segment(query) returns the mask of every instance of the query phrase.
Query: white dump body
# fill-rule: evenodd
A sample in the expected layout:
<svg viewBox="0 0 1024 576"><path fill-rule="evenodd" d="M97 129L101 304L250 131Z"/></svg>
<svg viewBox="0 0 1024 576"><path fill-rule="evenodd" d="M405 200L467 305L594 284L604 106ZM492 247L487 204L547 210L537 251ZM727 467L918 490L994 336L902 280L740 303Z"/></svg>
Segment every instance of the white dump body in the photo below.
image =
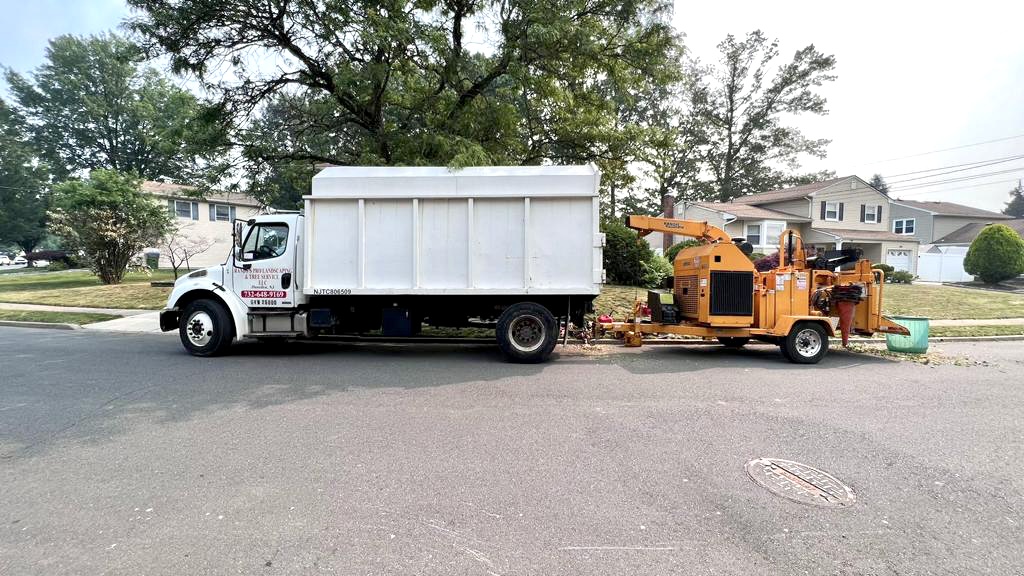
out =
<svg viewBox="0 0 1024 576"><path fill-rule="evenodd" d="M589 166L478 167L454 171L432 167L328 167L313 177L311 195L305 197L306 234L303 292L307 295L356 294L598 294L603 275L602 258L603 235L599 232L599 169Z"/></svg>

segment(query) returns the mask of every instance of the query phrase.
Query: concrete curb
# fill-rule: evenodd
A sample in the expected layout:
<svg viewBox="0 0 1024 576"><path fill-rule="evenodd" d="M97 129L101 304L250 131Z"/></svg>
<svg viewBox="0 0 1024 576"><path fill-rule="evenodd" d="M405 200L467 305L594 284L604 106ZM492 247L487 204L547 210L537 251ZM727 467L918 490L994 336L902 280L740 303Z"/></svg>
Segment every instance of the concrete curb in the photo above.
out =
<svg viewBox="0 0 1024 576"><path fill-rule="evenodd" d="M80 325L67 323L54 323L27 321L22 321L0 320L0 326L12 327L35 328L41 328L65 330L78 330L82 328Z"/></svg>

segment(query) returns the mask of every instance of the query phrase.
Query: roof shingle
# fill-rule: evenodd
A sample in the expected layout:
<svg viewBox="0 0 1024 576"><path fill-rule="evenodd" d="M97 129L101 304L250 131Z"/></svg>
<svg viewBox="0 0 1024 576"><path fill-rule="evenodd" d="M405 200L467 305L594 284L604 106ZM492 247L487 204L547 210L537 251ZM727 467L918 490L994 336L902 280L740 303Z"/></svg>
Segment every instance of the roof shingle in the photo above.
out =
<svg viewBox="0 0 1024 576"><path fill-rule="evenodd" d="M810 222L809 218L803 217L750 204L736 203L724 203L698 202L693 204L704 208L721 212L725 212L733 215L740 219L749 220L758 220L767 219L782 220L798 222Z"/></svg>
<svg viewBox="0 0 1024 576"><path fill-rule="evenodd" d="M984 227L992 223L970 223L935 241L935 244L970 244L974 240ZM1024 238L1024 219L1014 219L997 222L1000 224L1008 226Z"/></svg>
<svg viewBox="0 0 1024 576"><path fill-rule="evenodd" d="M998 219L1002 220L1007 219L1012 219L1012 217L1003 214L950 202L934 201L918 201L898 199L894 199L893 202L910 207L931 212L937 215L971 217Z"/></svg>

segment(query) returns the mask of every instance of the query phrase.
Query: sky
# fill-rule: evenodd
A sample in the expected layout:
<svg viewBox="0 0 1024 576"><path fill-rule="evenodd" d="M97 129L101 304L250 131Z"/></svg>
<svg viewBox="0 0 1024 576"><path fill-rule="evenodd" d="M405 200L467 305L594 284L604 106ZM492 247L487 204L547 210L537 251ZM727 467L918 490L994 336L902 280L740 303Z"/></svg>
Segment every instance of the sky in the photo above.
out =
<svg viewBox="0 0 1024 576"><path fill-rule="evenodd" d="M947 200L1000 211L1017 179L1024 178L1024 158L983 166L960 165L1024 156L1024 43L1021 39L1024 3L976 1L964 3L861 0L855 3L731 0L727 2L676 0L673 23L684 35L689 52L707 63L716 59L716 44L730 33L741 37L755 28L780 41L780 63L808 43L837 58L836 80L820 90L828 99L829 115L792 119L808 137L832 139L826 159L805 158L805 171L832 169L840 176L855 174L868 180L875 172L887 177L895 197L917 200ZM0 13L7 16L0 25L0 65L25 73L42 63L48 38L62 34L93 34L116 28L129 12L122 0L0 0ZM1003 172L965 180L954 179Z"/></svg>

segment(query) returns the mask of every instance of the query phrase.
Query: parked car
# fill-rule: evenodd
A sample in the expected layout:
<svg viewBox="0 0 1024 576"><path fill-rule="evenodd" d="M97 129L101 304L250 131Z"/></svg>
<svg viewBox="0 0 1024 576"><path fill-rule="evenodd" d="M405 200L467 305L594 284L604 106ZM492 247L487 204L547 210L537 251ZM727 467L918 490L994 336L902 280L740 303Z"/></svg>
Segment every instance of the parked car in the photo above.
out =
<svg viewBox="0 0 1024 576"><path fill-rule="evenodd" d="M27 260L23 257L21 256L20 256L13 258L12 265L27 265Z"/></svg>
<svg viewBox="0 0 1024 576"><path fill-rule="evenodd" d="M10 265L11 263L11 259L6 255L0 255L0 265L5 265L3 266Z"/></svg>

